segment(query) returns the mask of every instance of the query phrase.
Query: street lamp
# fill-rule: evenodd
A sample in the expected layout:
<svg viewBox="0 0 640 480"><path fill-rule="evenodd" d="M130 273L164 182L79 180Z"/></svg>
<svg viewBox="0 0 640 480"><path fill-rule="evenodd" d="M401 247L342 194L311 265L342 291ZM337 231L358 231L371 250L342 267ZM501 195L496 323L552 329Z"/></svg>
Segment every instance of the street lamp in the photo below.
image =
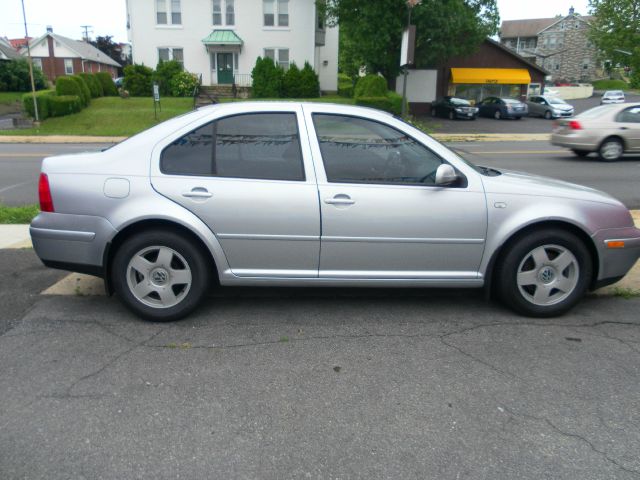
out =
<svg viewBox="0 0 640 480"><path fill-rule="evenodd" d="M407 112L407 108L406 103L407 103L406 94L408 71L408 65L413 63L413 53L415 38L416 37L411 35L411 17L412 9L421 3L422 0L406 0L407 10L408 10L407 23L407 28L403 36L401 59L401 65L404 69L403 76L402 114L404 118ZM410 55L409 52L413 52Z"/></svg>

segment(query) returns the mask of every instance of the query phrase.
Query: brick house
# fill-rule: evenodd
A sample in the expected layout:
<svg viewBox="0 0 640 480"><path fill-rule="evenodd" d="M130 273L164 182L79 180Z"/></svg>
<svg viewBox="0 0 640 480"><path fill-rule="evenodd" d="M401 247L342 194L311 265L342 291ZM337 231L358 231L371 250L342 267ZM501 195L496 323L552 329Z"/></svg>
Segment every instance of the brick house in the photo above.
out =
<svg viewBox="0 0 640 480"><path fill-rule="evenodd" d="M500 42L529 60L534 61L543 68L549 71L554 82L561 79L577 82L584 82L598 77L598 65L596 48L589 39L590 23L594 17L578 15L572 7L567 16L552 18L503 21L500 33Z"/></svg>
<svg viewBox="0 0 640 480"><path fill-rule="evenodd" d="M71 75L84 72L89 73L108 72L113 78L117 77L118 69L121 66L107 55L86 42L75 40L54 33L49 26L45 35L31 41L30 46L33 63L42 70L48 80L54 82L57 77L65 75ZM21 51L22 55L27 56L26 48Z"/></svg>

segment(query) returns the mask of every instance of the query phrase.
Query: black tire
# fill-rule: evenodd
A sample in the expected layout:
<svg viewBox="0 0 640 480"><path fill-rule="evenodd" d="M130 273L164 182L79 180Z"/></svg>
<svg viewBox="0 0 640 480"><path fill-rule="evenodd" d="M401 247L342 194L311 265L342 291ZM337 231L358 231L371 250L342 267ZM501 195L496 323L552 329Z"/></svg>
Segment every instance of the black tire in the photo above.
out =
<svg viewBox="0 0 640 480"><path fill-rule="evenodd" d="M584 157L588 156L590 152L589 151L581 150L575 150L574 148L573 153L579 157Z"/></svg>
<svg viewBox="0 0 640 480"><path fill-rule="evenodd" d="M500 110L496 110L494 113L494 117L496 120L500 120L502 117L501 111Z"/></svg>
<svg viewBox="0 0 640 480"><path fill-rule="evenodd" d="M622 156L624 152L624 144L619 138L615 137L609 137L602 142L598 150L598 155L600 160L604 162L611 162L619 160ZM609 153L610 149L615 149L618 153L612 155Z"/></svg>
<svg viewBox="0 0 640 480"><path fill-rule="evenodd" d="M523 118L520 116L516 117L515 116L515 120L520 120Z"/></svg>
<svg viewBox="0 0 640 480"><path fill-rule="evenodd" d="M547 110L544 114L544 118L548 120L552 119L552 115L551 111Z"/></svg>
<svg viewBox="0 0 640 480"><path fill-rule="evenodd" d="M200 246L192 240L172 231L151 230L128 238L118 249L113 258L111 272L111 279L114 290L121 302L137 315L147 320L163 322L177 320L186 316L196 309L207 292L211 283L211 262ZM148 305L134 295L129 284L132 278L137 278L141 285L145 280L149 286L150 279L141 274L129 272L129 262L140 252L148 248L152 259L155 247L166 248L178 254L171 257L170 266L188 270L191 275L191 282L188 288L184 285L167 285L158 288L163 289L170 288L179 300L177 304L165 307ZM146 298L149 302L161 300L158 294L158 300L154 300L152 291ZM175 270L169 270L165 272L170 279ZM174 288L181 289L177 294ZM182 263L182 259L186 262L186 266Z"/></svg>
<svg viewBox="0 0 640 480"><path fill-rule="evenodd" d="M449 121L450 120L454 120L456 116L455 115L454 111L450 110L448 114Z"/></svg>
<svg viewBox="0 0 640 480"><path fill-rule="evenodd" d="M495 279L498 295L505 304L522 315L534 317L551 317L561 315L572 309L585 293L591 281L593 273L593 268L591 256L584 242L573 233L560 229L542 229L519 237L509 245L499 261L495 271ZM533 261L532 251L548 246L544 250L550 254L554 252L555 247L569 251L577 263L577 269L574 262L559 274L551 275L550 283L543 287L529 285L521 287L518 284L518 272L521 267L532 270L520 272L524 275L533 271L537 281L541 283L547 265L535 266L526 264ZM543 288L542 293L546 289L554 295L558 295L557 300L551 299L549 304L536 304L534 298L538 288ZM572 274L576 281L575 286L567 292L554 288L556 284Z"/></svg>

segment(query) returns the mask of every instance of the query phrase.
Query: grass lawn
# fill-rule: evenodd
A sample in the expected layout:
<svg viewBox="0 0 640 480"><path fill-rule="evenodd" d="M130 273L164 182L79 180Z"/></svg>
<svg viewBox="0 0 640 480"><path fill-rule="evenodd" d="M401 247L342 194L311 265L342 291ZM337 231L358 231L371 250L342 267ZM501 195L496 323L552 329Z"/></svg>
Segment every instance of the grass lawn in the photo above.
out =
<svg viewBox="0 0 640 480"><path fill-rule="evenodd" d="M93 99L89 107L76 114L46 119L38 128L15 130L0 132L3 135L83 135L106 136L130 136L165 120L191 110L193 105L193 98L165 98L161 100L162 112L158 112L158 120L156 121L154 115L154 106L152 98L133 98L123 99L119 97L103 97Z"/></svg>
<svg viewBox="0 0 640 480"><path fill-rule="evenodd" d="M10 207L0 204L0 224L25 224L30 223L33 218L40 212L38 205L29 205L17 207Z"/></svg>
<svg viewBox="0 0 640 480"><path fill-rule="evenodd" d="M0 92L0 105L5 105L12 104L17 102L21 102L21 99L25 92Z"/></svg>

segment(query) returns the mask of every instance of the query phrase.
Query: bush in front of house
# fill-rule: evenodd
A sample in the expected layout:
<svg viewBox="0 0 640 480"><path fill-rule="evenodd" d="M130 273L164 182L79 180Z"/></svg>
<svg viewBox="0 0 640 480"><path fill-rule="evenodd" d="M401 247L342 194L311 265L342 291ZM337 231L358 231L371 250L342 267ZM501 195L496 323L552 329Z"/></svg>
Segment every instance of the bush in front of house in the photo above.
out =
<svg viewBox="0 0 640 480"><path fill-rule="evenodd" d="M0 91L22 91L26 92L31 90L31 83L29 71L29 65L27 59L18 59L16 60L6 61L0 62ZM46 88L46 80L41 70L34 66L33 70L35 87L39 90Z"/></svg>
<svg viewBox="0 0 640 480"><path fill-rule="evenodd" d="M173 97L183 97L192 96L196 87L197 87L199 82L198 78L195 74L185 71L181 71L173 76L170 81L169 92Z"/></svg>
<svg viewBox="0 0 640 480"><path fill-rule="evenodd" d="M55 94L61 96L74 95L80 97L82 94L80 85L70 76L61 76L56 79L56 87Z"/></svg>
<svg viewBox="0 0 640 480"><path fill-rule="evenodd" d="M91 93L87 84L84 79L76 75L73 75L68 77L77 83L80 89L80 97L85 107L89 105L91 100Z"/></svg>
<svg viewBox="0 0 640 480"><path fill-rule="evenodd" d="M49 117L56 117L68 115L74 113L80 112L83 107L82 99L76 95L65 95L61 96L53 95L48 98Z"/></svg>
<svg viewBox="0 0 640 480"><path fill-rule="evenodd" d="M78 75L83 79L89 88L91 96L91 98L96 98L104 96L103 89L101 83L97 79L94 74L88 73L79 73Z"/></svg>
<svg viewBox="0 0 640 480"><path fill-rule="evenodd" d="M117 96L118 92L117 88L111 76L108 72L99 72L95 74L96 79L100 82L102 87L104 96Z"/></svg>
<svg viewBox="0 0 640 480"><path fill-rule="evenodd" d="M38 111L39 120L43 120L49 117L49 112L50 98L57 94L52 90L42 90L35 93L35 95ZM22 96L23 109L32 117L35 118L35 114L33 100L33 93L27 93Z"/></svg>
<svg viewBox="0 0 640 480"><path fill-rule="evenodd" d="M316 98L320 96L320 90L319 79L317 74L307 61L300 73L300 87L299 96L302 98Z"/></svg>
<svg viewBox="0 0 640 480"><path fill-rule="evenodd" d="M171 91L172 91L171 83L173 78L183 72L183 65L174 60L166 61L160 60L153 75L153 81L158 83L161 95L167 96L172 95Z"/></svg>
<svg viewBox="0 0 640 480"><path fill-rule="evenodd" d="M275 64L273 60L267 57L258 57L256 64L252 71L252 97L257 98L279 98L282 93L282 85L284 74L284 70Z"/></svg>
<svg viewBox="0 0 640 480"><path fill-rule="evenodd" d="M348 75L343 73L338 73L338 95L343 97L350 98L354 97L354 82L352 78Z"/></svg>
<svg viewBox="0 0 640 480"><path fill-rule="evenodd" d="M384 77L373 74L369 74L359 78L354 89L354 97L381 97L386 95L387 89L387 83Z"/></svg>
<svg viewBox="0 0 640 480"><path fill-rule="evenodd" d="M128 91L130 96L151 96L153 92L152 87L153 70L145 65L133 64L124 68L124 90Z"/></svg>
<svg viewBox="0 0 640 480"><path fill-rule="evenodd" d="M301 71L293 61L290 65L288 70L284 73L282 81L282 96L286 98L302 98L301 92L302 88L301 82L302 80Z"/></svg>
<svg viewBox="0 0 640 480"><path fill-rule="evenodd" d="M402 114L402 96L393 92L388 92L385 96L369 97L358 97L354 100L356 105L379 109L398 115Z"/></svg>

